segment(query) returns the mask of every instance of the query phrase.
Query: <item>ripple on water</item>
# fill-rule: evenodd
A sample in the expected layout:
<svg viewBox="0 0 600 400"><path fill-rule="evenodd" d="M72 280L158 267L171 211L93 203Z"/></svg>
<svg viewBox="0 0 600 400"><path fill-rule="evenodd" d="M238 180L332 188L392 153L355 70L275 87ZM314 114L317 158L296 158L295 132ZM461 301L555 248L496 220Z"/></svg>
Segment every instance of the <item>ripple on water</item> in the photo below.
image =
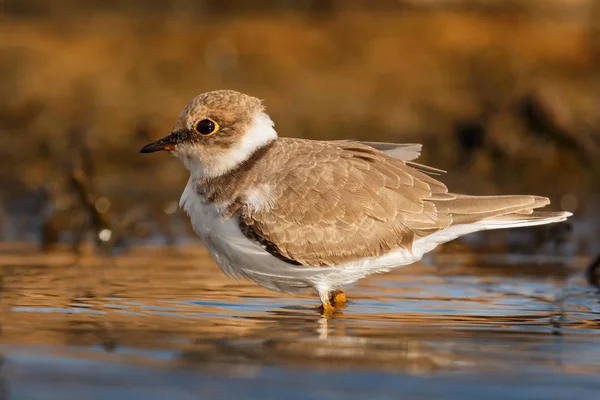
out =
<svg viewBox="0 0 600 400"><path fill-rule="evenodd" d="M577 268L568 273L541 272L537 264L535 273L515 276L482 266L450 269L419 266L369 278L348 291L349 306L328 320L318 314L316 298L287 296L269 292L249 282L227 280L201 250L181 248L177 257L158 257L147 252L124 254L110 261L93 258L77 262L58 262L51 257L69 260L65 254L47 256L48 265L40 264L39 254L10 259L10 268L3 268L0 350L4 361L0 381L17 399L57 392L63 398L99 398L110 395L121 398L181 398L197 396L237 398L364 398L391 398L408 394L423 398L452 398L477 397L496 398L511 397L572 398L600 394L600 298L598 290L585 285Z"/></svg>

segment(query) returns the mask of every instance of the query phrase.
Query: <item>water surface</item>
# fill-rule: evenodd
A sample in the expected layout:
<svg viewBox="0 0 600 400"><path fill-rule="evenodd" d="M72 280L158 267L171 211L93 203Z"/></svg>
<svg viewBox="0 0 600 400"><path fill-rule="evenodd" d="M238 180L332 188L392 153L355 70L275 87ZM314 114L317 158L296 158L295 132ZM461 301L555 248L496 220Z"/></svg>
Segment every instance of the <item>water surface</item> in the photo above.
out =
<svg viewBox="0 0 600 400"><path fill-rule="evenodd" d="M0 368L0 399L93 399L109 398L142 399L250 398L255 399L384 399L407 398L429 399L500 398L534 399L597 398L600 394L600 296L597 289L587 285L582 272L583 260L546 259L533 265L527 257L517 256L478 258L457 254L438 255L433 266L421 264L368 278L346 292L350 300L348 307L327 320L318 313L316 296L297 297L275 294L246 281L227 280L200 246L131 249L116 257L77 256L64 249L43 255L31 245L3 244L0 248L1 295Z"/></svg>

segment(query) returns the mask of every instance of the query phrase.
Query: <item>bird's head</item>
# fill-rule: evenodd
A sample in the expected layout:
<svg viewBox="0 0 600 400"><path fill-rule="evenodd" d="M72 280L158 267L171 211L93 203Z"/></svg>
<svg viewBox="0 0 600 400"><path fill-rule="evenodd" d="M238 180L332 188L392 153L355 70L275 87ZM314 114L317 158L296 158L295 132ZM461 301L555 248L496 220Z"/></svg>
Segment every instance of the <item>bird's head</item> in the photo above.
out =
<svg viewBox="0 0 600 400"><path fill-rule="evenodd" d="M223 174L235 168L248 159L255 151L276 139L277 134L273 127L273 123L259 99L231 90L220 90L201 94L189 102L182 111L170 134L143 147L139 152L148 153L163 150L177 156L194 176L215 177Z"/></svg>

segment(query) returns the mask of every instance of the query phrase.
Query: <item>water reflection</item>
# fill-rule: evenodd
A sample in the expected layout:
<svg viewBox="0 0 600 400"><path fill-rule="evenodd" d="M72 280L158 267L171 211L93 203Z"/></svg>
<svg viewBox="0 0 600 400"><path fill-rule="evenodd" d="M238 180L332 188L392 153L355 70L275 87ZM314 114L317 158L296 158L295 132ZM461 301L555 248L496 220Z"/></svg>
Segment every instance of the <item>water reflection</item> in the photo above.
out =
<svg viewBox="0 0 600 400"><path fill-rule="evenodd" d="M114 258L78 257L62 250L43 256L25 245L2 248L2 324L0 352L9 359L1 374L5 383L37 381L56 373L67 379L82 379L83 372L75 368L59 374L51 366L70 360L93 363L110 363L115 368L157 368L181 378L189 372L231 377L258 378L270 367L293 375L295 371L321 371L325 374L355 371L363 373L391 373L409 377L457 374L466 377L490 378L504 373L516 379L523 373L557 374L569 382L575 376L588 376L592 381L600 371L600 309L598 290L585 284L584 260L571 262L568 266L520 265L521 277L497 272L503 268L443 262L437 267L418 265L386 275L372 277L349 291L350 305L327 321L316 311L316 298L297 298L269 292L249 282L227 280L201 248L195 247L173 249L141 248ZM101 379L94 374L84 379ZM449 261L447 254L439 259Z"/></svg>

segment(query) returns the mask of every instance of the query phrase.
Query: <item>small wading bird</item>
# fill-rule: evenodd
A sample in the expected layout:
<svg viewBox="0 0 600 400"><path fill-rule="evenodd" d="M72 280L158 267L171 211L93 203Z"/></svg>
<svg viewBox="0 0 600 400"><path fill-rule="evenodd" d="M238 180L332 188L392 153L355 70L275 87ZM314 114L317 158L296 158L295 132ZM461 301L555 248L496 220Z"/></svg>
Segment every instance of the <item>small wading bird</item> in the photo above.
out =
<svg viewBox="0 0 600 400"><path fill-rule="evenodd" d="M141 153L165 150L179 158L191 173L179 204L190 217L193 228L204 243L213 259L227 276L247 278L273 291L295 292L313 288L319 295L324 313L331 313L335 307L342 307L346 299L342 288L370 274L383 272L416 262L438 245L476 231L539 225L563 221L572 214L565 212L542 212L533 210L549 204L548 198L528 195L500 196L473 196L449 193L446 186L431 176L443 171L413 162L420 152L420 145L361 142L349 140L323 141L278 137L273 123L259 99L235 91L222 90L204 93L190 101L183 110L169 135L143 147Z"/></svg>

